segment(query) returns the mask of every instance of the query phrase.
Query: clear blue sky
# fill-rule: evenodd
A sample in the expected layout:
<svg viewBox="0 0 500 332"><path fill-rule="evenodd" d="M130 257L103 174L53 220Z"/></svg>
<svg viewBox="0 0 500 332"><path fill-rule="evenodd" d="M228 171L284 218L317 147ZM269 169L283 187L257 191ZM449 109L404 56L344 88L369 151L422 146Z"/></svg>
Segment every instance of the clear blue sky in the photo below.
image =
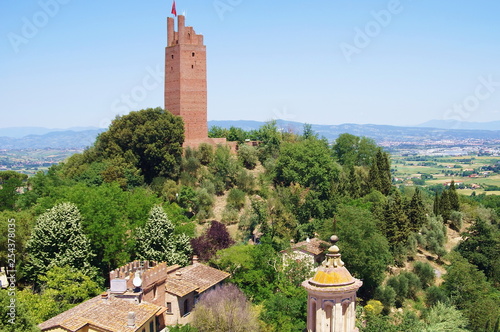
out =
<svg viewBox="0 0 500 332"><path fill-rule="evenodd" d="M364 0L271 1L257 0L177 0L177 11L186 13L187 23L204 36L208 54L209 120L269 120L275 118L319 124L364 123L402 125L414 125L433 119L460 119L466 121L500 121L500 1ZM163 83L155 81L156 71L163 72L166 23L172 4L170 0L131 1L125 0L84 1L80 0L3 0L0 5L0 127L31 126L62 128L77 126L106 126L115 115L142 108L163 106ZM125 106L121 96L133 94L134 107Z"/></svg>

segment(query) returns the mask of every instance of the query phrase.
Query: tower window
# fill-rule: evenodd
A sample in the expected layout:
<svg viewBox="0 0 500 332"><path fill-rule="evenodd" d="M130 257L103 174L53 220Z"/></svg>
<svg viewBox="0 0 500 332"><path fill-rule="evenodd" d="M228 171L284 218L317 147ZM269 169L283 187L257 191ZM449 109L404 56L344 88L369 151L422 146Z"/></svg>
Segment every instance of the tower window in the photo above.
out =
<svg viewBox="0 0 500 332"><path fill-rule="evenodd" d="M195 52L192 52L192 57L196 56L195 55Z"/></svg>
<svg viewBox="0 0 500 332"><path fill-rule="evenodd" d="M171 67L171 71L173 71L173 67Z"/></svg>
<svg viewBox="0 0 500 332"><path fill-rule="evenodd" d="M194 65L192 65L191 68L194 69Z"/></svg>
<svg viewBox="0 0 500 332"><path fill-rule="evenodd" d="M172 53L171 58L174 59L174 55Z"/></svg>

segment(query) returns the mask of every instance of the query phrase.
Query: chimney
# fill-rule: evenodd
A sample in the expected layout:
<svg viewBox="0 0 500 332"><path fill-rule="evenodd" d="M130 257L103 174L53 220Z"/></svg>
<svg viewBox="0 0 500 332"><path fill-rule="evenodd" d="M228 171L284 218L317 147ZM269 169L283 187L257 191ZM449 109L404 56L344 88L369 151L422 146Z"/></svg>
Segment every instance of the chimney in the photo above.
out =
<svg viewBox="0 0 500 332"><path fill-rule="evenodd" d="M135 312L129 312L127 318L127 327L135 327L135 319L136 317Z"/></svg>
<svg viewBox="0 0 500 332"><path fill-rule="evenodd" d="M193 255L192 262L193 266L194 265L198 264L198 257L197 255Z"/></svg>
<svg viewBox="0 0 500 332"><path fill-rule="evenodd" d="M101 293L101 301L104 303L108 303L109 299L109 295L108 292L105 292Z"/></svg>
<svg viewBox="0 0 500 332"><path fill-rule="evenodd" d="M175 275L176 275L176 280L181 280L182 278L182 273L181 271L177 271Z"/></svg>

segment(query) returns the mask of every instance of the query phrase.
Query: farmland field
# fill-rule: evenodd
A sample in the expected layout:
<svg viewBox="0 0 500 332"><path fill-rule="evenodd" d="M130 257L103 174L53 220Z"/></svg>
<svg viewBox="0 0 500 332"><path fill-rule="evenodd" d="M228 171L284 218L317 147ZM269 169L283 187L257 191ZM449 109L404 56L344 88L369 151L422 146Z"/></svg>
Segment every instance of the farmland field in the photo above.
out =
<svg viewBox="0 0 500 332"><path fill-rule="evenodd" d="M393 175L398 183L408 185L412 185L416 184L420 185L429 186L449 183L453 180L457 186L458 192L465 195L470 195L472 192L490 194L500 194L500 156L455 156L451 157L425 156L403 156L391 155Z"/></svg>

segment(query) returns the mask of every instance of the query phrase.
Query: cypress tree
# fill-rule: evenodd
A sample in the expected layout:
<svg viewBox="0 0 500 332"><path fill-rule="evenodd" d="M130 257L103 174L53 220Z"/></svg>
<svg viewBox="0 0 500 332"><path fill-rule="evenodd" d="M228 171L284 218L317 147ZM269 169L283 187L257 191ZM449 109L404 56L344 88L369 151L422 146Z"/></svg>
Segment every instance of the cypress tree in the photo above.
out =
<svg viewBox="0 0 500 332"><path fill-rule="evenodd" d="M408 235L410 228L408 223L408 219L404 211L400 193L396 190L390 198L386 207L385 216L385 230L386 236L393 249L398 245L404 243Z"/></svg>
<svg viewBox="0 0 500 332"><path fill-rule="evenodd" d="M351 198L359 198L361 195L361 189L360 182L357 176L356 175L354 167L350 167L349 180L349 193Z"/></svg>
<svg viewBox="0 0 500 332"><path fill-rule="evenodd" d="M435 216L441 215L440 214L440 198L438 193L436 192L434 200L433 208L433 212Z"/></svg>
<svg viewBox="0 0 500 332"><path fill-rule="evenodd" d="M389 194L392 188L392 177L391 173L389 157L388 153L382 151L382 149L377 150L376 160L379 174L381 189L380 191L385 195Z"/></svg>
<svg viewBox="0 0 500 332"><path fill-rule="evenodd" d="M454 182L454 180L453 179L448 190L448 194L450 205L451 210L457 211L460 209L459 200L458 193L457 195L456 188Z"/></svg>
<svg viewBox="0 0 500 332"><path fill-rule="evenodd" d="M413 196L409 204L408 211L409 226L412 232L418 232L424 224L426 220L425 209L424 203L423 203L420 191L418 187L417 187Z"/></svg>
<svg viewBox="0 0 500 332"><path fill-rule="evenodd" d="M451 209L450 199L449 192L448 190L443 191L443 192L439 201L439 210L440 214L445 222L450 219Z"/></svg>
<svg viewBox="0 0 500 332"><path fill-rule="evenodd" d="M382 192L381 188L382 188L380 176L380 173L376 160L374 160L370 168L369 173L369 182L370 188Z"/></svg>

